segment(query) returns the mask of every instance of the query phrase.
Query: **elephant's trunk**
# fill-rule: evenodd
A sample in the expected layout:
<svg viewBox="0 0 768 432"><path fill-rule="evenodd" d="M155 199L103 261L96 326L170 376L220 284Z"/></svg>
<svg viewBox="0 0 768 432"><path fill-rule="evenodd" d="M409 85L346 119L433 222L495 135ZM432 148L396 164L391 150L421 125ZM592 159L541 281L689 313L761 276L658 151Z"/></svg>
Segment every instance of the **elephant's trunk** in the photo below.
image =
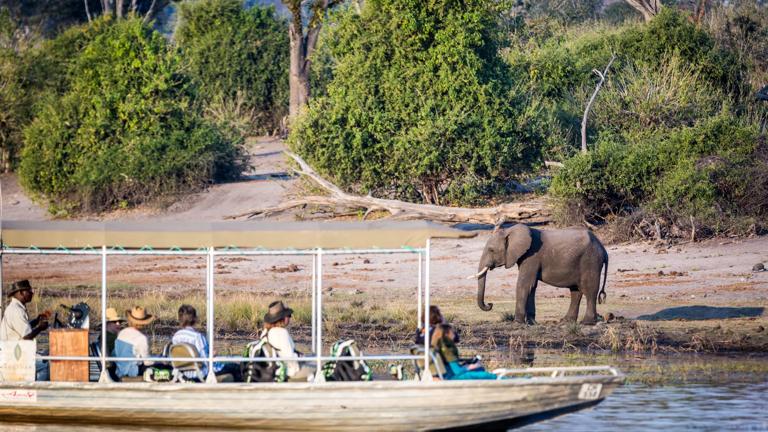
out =
<svg viewBox="0 0 768 432"><path fill-rule="evenodd" d="M478 282L477 301L479 308L484 311L490 311L493 306L493 302L486 305L484 300L486 277L487 279L487 271L481 276L477 278Z"/></svg>

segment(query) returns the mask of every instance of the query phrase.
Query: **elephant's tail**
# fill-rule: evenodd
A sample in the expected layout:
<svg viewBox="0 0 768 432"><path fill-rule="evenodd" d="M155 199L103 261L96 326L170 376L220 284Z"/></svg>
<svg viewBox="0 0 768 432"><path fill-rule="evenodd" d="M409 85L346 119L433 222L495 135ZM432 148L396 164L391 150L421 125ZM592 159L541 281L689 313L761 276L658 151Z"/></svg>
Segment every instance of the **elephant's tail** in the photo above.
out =
<svg viewBox="0 0 768 432"><path fill-rule="evenodd" d="M598 303L601 304L605 303L607 294L606 296L605 288L607 280L608 262L608 257L607 252L605 252L604 265L604 270L603 281L601 289L598 294Z"/></svg>

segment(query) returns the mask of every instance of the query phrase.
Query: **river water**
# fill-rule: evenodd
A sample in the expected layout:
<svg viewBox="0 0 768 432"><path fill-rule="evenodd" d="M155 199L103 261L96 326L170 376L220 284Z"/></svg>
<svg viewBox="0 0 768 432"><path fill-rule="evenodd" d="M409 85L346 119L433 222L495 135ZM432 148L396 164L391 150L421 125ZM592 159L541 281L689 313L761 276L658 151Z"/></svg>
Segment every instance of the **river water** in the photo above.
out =
<svg viewBox="0 0 768 432"><path fill-rule="evenodd" d="M527 426L517 430L533 432L538 431L619 431L623 432L642 431L676 431L680 430L703 431L768 431L768 382L756 383L699 384L667 386L652 386L633 384L618 388L613 394L595 408L566 415L547 421Z"/></svg>

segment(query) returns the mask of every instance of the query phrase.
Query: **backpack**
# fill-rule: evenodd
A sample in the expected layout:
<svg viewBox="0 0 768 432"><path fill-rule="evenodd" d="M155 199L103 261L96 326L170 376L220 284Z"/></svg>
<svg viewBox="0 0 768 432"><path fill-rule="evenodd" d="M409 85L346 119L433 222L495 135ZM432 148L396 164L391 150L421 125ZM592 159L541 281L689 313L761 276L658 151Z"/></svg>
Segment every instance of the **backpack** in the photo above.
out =
<svg viewBox="0 0 768 432"><path fill-rule="evenodd" d="M372 371L364 361L360 360L338 360L326 362L323 366L322 372L327 381L372 381ZM339 341L334 344L331 349L330 356L335 357L351 356L355 357L363 355L355 341L351 339L344 341Z"/></svg>
<svg viewBox="0 0 768 432"><path fill-rule="evenodd" d="M244 362L241 367L244 382L283 382L287 381L287 368L283 362L279 361L254 361L250 362ZM278 357L277 351L272 345L267 342L267 338L264 337L259 340L246 345L243 356L249 358L273 358Z"/></svg>

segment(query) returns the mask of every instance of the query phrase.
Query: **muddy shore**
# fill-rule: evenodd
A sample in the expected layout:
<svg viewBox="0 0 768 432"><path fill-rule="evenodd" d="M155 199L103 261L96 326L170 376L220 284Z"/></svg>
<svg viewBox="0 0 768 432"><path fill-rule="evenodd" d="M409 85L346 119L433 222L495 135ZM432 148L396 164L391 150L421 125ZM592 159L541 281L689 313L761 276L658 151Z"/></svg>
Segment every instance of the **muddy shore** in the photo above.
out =
<svg viewBox="0 0 768 432"><path fill-rule="evenodd" d="M598 313L609 320L590 327L559 323L569 304L568 290L540 284L536 297L538 325L524 326L511 322L517 269L496 269L489 274L486 300L496 305L491 312L483 312L475 305L476 285L465 277L473 273L489 232L480 230L475 238L460 241L433 240L431 282L432 303L440 305L448 319L461 329L465 346L478 349L536 346L548 349L667 352L768 352L768 272L752 272L753 264L768 261L768 236L742 240L729 239L660 247L649 244L609 245L608 303L598 306ZM411 255L327 256L324 267L324 303L333 313L326 322L328 335L357 338L373 349L380 345L408 345L416 317L416 258ZM243 313L242 319L223 319L218 337L238 339L256 333L262 307L278 297L298 305L310 305L311 267L309 257L229 257L216 261L217 306L232 303L233 313ZM204 301L204 262L203 258L142 257L116 257L109 260L110 302L143 304L166 319L170 327L179 301ZM31 314L62 302L88 301L98 310L99 259L80 256L7 256L3 256L3 276L6 281L28 278L38 289L38 300L30 306ZM254 303L246 312L241 311L243 303Z"/></svg>

